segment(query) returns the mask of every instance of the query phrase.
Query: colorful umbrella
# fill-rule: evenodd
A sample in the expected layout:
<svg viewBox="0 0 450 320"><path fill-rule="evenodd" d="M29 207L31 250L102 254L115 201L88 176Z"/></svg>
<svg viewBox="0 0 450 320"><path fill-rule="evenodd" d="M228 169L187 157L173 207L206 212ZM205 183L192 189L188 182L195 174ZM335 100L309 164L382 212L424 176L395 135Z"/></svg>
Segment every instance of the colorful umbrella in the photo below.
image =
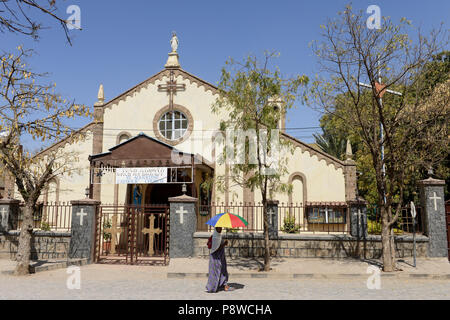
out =
<svg viewBox="0 0 450 320"><path fill-rule="evenodd" d="M212 218L207 222L205 223L207 224L214 227L231 228L235 228L244 227L248 225L248 222L240 216L229 213L220 213Z"/></svg>

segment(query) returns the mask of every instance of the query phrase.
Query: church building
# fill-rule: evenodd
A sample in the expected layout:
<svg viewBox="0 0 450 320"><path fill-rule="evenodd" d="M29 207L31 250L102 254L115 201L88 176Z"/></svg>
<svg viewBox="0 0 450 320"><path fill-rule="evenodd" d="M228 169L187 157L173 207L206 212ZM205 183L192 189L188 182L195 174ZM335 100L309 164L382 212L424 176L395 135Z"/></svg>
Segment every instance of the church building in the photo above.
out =
<svg viewBox="0 0 450 320"><path fill-rule="evenodd" d="M66 202L84 198L87 192L92 199L101 201L102 205L141 205L166 204L169 198L185 193L198 199L199 207L214 204L257 203L261 201L260 191L242 188L231 183L229 166L215 161L216 155L221 149L215 147L214 134L219 132L221 119L226 119L227 114L214 114L211 108L218 96L218 88L182 68L177 50L178 40L175 35L171 41L172 49L162 70L116 97L105 101L104 89L101 84L94 107L94 120L77 132L85 138L74 143L68 139L60 141L39 153L36 157L44 157L47 152L58 149L77 157L77 170L69 176L60 176L50 183L42 197L42 202ZM293 194L279 194L274 197L281 204L302 204L302 216L308 206L314 207L328 203L343 204L356 198L356 166L348 149L346 161L339 160L285 133L285 118L281 122L282 139L290 140L295 147L294 154L289 154L288 163L289 174L282 178L293 185ZM220 189L215 186L206 190L201 185L216 175L225 176L226 191Z"/></svg>

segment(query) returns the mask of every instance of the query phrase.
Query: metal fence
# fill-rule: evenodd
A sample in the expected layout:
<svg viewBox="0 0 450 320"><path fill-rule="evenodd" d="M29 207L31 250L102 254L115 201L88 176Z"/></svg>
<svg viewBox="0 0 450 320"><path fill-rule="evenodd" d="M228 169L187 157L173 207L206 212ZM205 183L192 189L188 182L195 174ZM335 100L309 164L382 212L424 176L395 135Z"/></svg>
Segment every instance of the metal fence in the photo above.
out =
<svg viewBox="0 0 450 320"><path fill-rule="evenodd" d="M278 206L278 231L282 234L298 234L302 233L323 234L350 234L350 228L349 209L347 203L343 202L307 202L306 205L299 203L280 203ZM247 227L234 230L227 230L234 232L264 232L264 222L263 205L260 203L232 203L228 204L222 203L213 203L208 206L198 206L198 218L197 230L211 232L213 228L205 224L208 220L216 215L224 212L228 212L242 216L248 223ZM394 227L394 231L396 235L409 234L413 233L413 219L411 215L411 209L408 205L401 209L401 214ZM381 234L381 218L380 211L374 206L368 206L367 213L368 233L375 235ZM421 207L416 207L417 217L416 215L415 233L422 233L422 222Z"/></svg>
<svg viewBox="0 0 450 320"><path fill-rule="evenodd" d="M306 206L301 203L278 204L278 229L279 233L293 234L298 233L328 234L333 233L341 233L345 234L350 232L348 217L348 209L346 203L331 202L327 203L307 203ZM260 203L231 203L227 205L223 203L219 204L214 203L209 206L198 206L199 216L197 228L198 231L212 231L212 227L205 225L207 221L216 215L224 212L228 212L242 216L248 223L247 227L230 231L235 232L264 232L264 206Z"/></svg>
<svg viewBox="0 0 450 320"><path fill-rule="evenodd" d="M33 228L46 231L69 231L71 228L72 206L70 203L62 202L52 202L50 203L42 203L38 205L38 210L34 213L33 218ZM23 217L25 205L22 202L19 206L19 212L17 218L17 222L13 225L17 225L17 229L20 230L23 222Z"/></svg>
<svg viewBox="0 0 450 320"><path fill-rule="evenodd" d="M416 213L415 226L413 226L414 220L411 214L411 208L409 205L401 208L401 212L399 218L394 226L394 234L399 235L412 234L414 229L415 229L416 234L423 234L422 217L422 212L421 207L416 207ZM382 227L381 220L381 210L376 205L372 205L367 208L368 234L380 235ZM393 207L393 216L395 213Z"/></svg>

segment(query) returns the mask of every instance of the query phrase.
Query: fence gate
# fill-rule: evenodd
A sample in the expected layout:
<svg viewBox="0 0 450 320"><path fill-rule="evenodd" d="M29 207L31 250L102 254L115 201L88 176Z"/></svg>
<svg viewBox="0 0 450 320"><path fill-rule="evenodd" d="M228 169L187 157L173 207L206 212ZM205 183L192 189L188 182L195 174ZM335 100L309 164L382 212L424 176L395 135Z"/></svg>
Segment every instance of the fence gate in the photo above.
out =
<svg viewBox="0 0 450 320"><path fill-rule="evenodd" d="M143 265L155 265L160 264L167 265L169 261L169 206L157 205L159 206L100 206L97 218L96 236L95 257L96 263Z"/></svg>
<svg viewBox="0 0 450 320"><path fill-rule="evenodd" d="M446 215L447 235L448 239L447 250L448 248L448 258L450 262L450 200L449 200L445 203Z"/></svg>

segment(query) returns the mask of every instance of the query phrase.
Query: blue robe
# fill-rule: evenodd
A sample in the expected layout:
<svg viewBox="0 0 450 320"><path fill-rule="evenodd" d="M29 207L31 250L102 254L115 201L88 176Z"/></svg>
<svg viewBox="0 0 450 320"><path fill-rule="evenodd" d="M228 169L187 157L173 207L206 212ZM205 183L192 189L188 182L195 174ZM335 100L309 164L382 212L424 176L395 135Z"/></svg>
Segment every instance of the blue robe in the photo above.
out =
<svg viewBox="0 0 450 320"><path fill-rule="evenodd" d="M228 284L228 276L227 265L225 257L225 247L221 248L210 254L209 267L209 271L208 282L206 286L206 290L211 293L216 292L222 287Z"/></svg>

